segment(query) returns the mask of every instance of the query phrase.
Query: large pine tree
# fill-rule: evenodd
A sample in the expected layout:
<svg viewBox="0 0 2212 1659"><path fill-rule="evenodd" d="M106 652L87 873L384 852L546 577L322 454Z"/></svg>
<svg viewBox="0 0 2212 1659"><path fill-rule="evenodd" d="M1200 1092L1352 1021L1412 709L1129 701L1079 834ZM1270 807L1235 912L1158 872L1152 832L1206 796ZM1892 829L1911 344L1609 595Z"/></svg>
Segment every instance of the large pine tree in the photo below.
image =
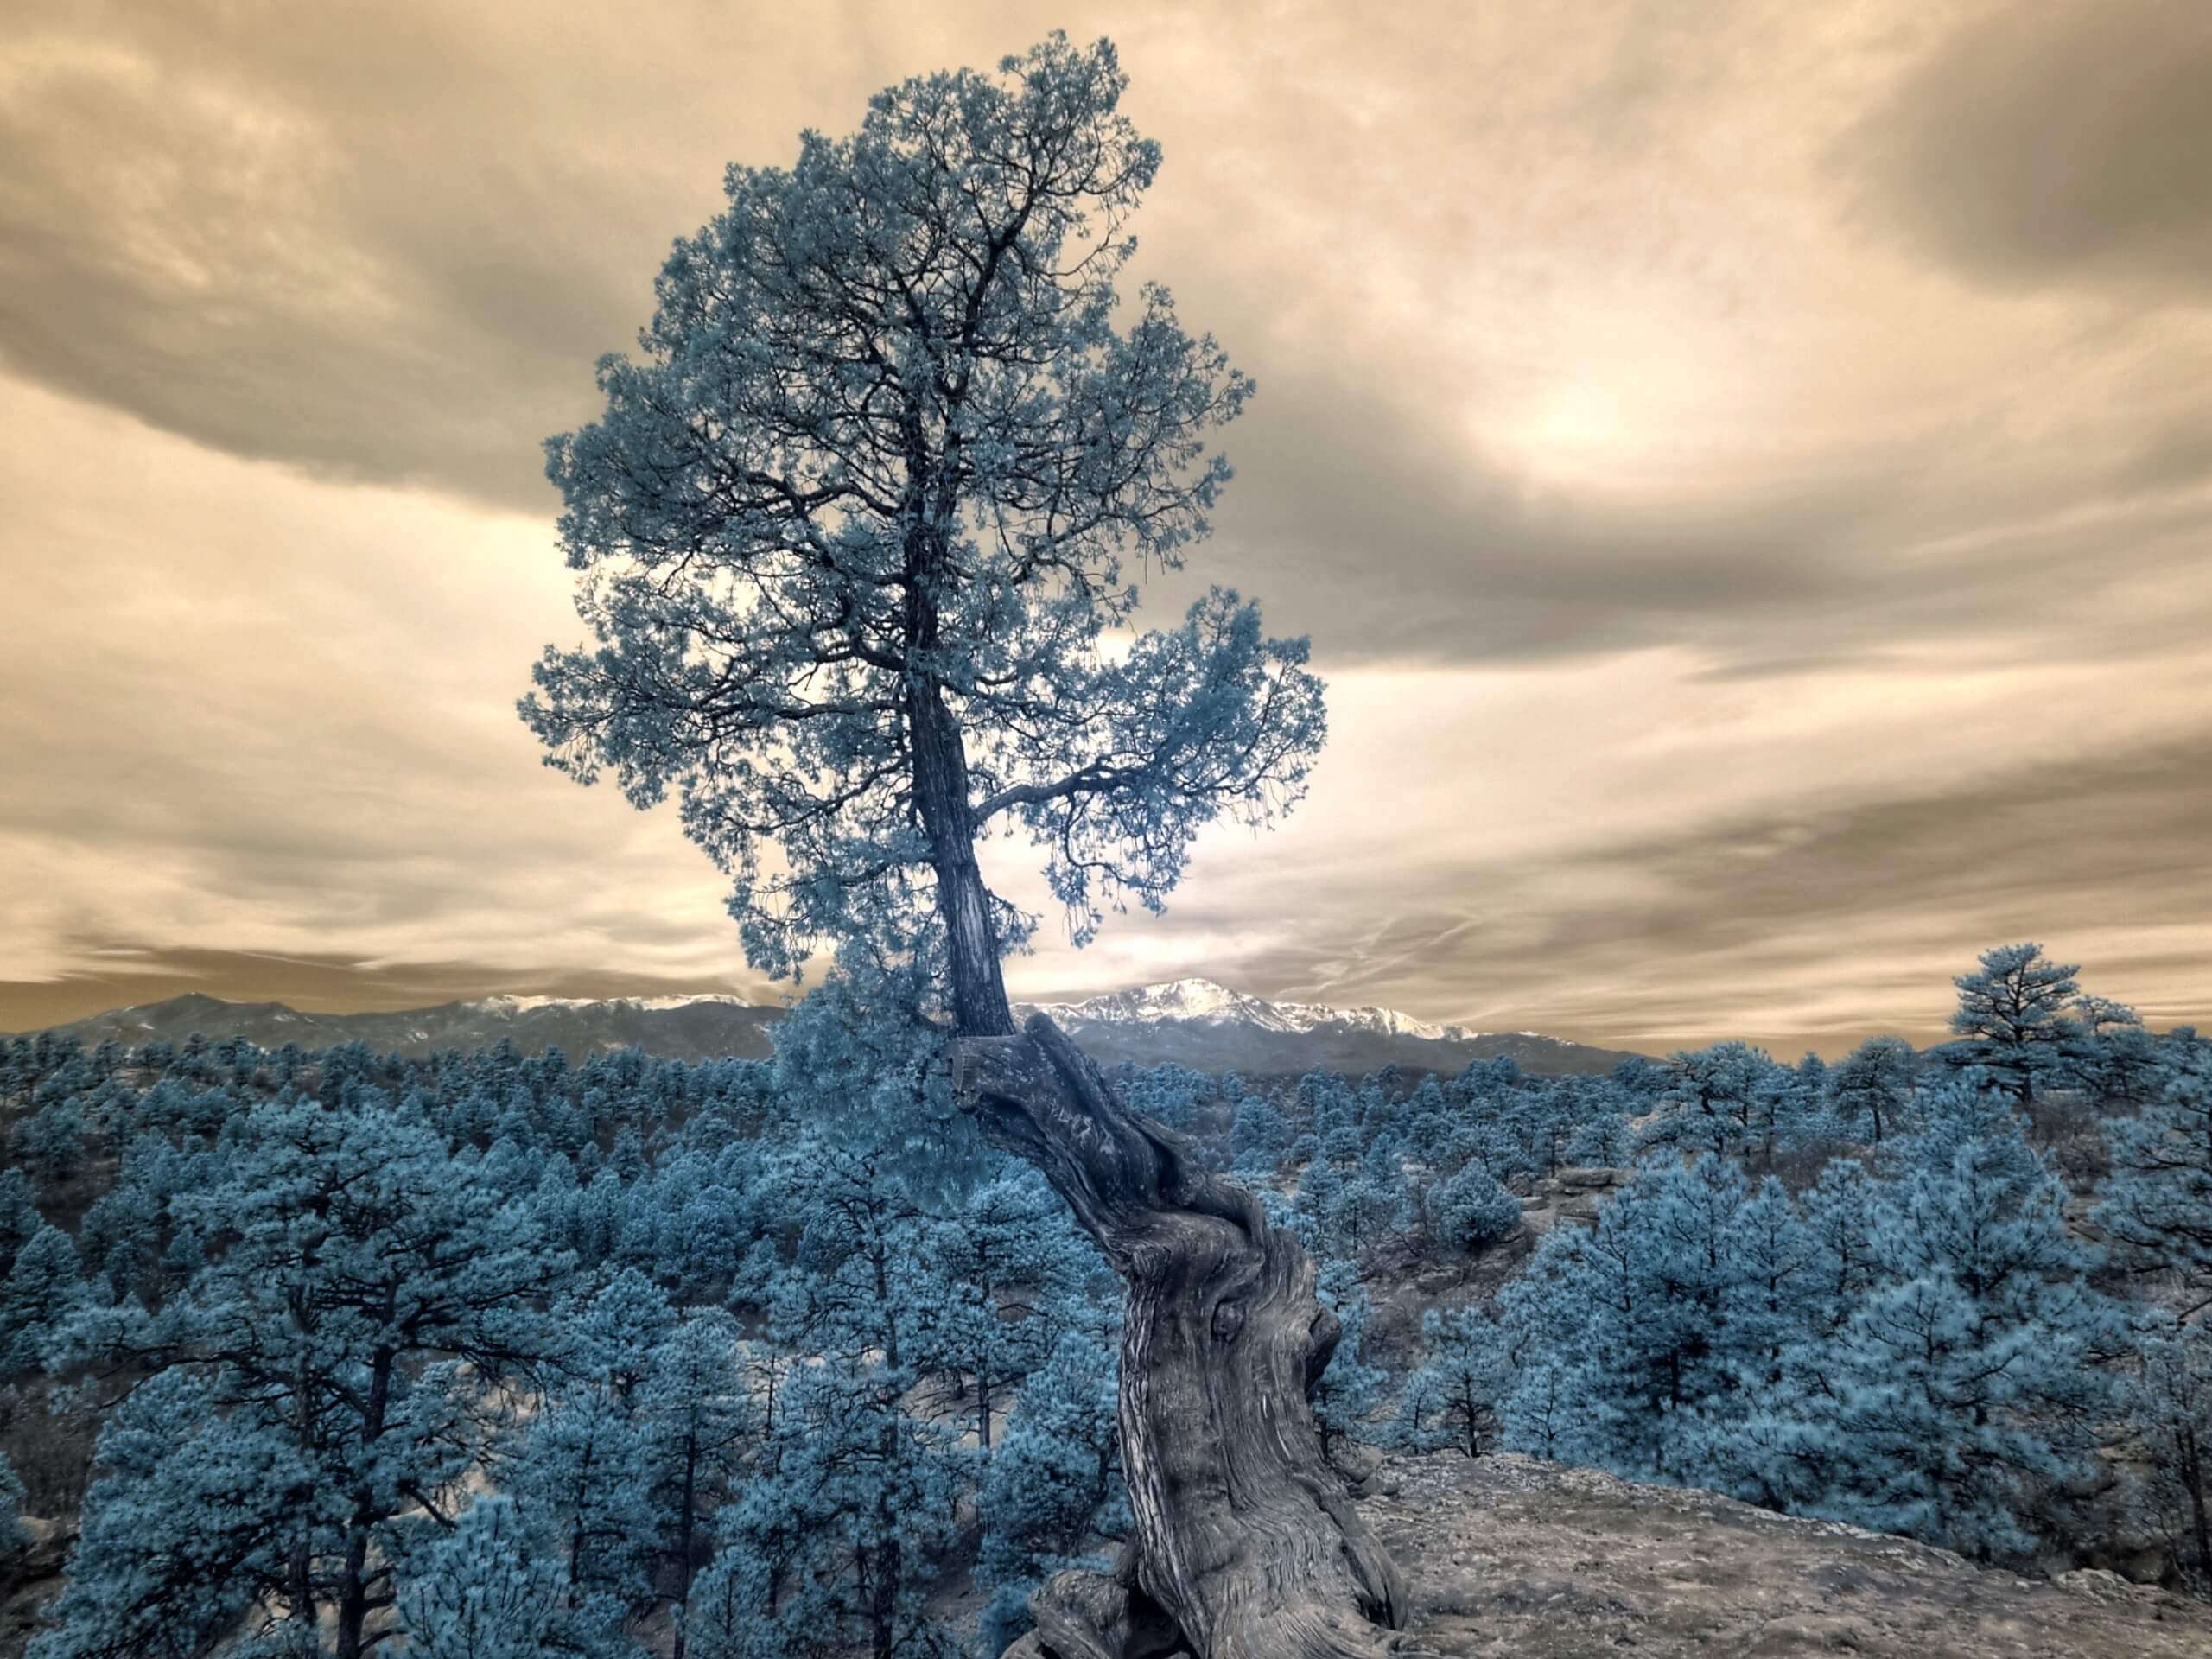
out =
<svg viewBox="0 0 2212 1659"><path fill-rule="evenodd" d="M1118 108L1125 81L1109 43L1079 50L1056 35L992 77L965 71L909 80L879 95L850 138L805 135L791 168L732 167L727 210L669 257L640 358L602 360L603 417L549 446L588 647L547 652L523 711L557 765L585 782L610 771L640 806L677 794L686 830L734 878L729 904L750 960L780 973L830 948L849 963L924 968L960 1039L963 1095L994 1140L1039 1166L1128 1283L1122 1417L1138 1537L1114 1580L1070 1583L1039 1612L1096 1632L1164 1614L1202 1659L1374 1651L1401 1612L1395 1573L1329 1484L1306 1395L1338 1337L1296 1243L1170 1131L1135 1113L1046 1021L1016 1038L1000 960L1033 925L985 887L976 843L1002 830L1027 836L1079 943L1110 904L1161 905L1202 826L1224 815L1263 824L1301 794L1325 723L1304 641L1268 639L1251 603L1215 589L1175 625L1107 646L1134 623L1136 572L1178 566L1201 537L1229 467L1210 441L1251 391L1211 339L1185 330L1164 288L1116 291L1134 245L1125 227L1160 159Z"/></svg>

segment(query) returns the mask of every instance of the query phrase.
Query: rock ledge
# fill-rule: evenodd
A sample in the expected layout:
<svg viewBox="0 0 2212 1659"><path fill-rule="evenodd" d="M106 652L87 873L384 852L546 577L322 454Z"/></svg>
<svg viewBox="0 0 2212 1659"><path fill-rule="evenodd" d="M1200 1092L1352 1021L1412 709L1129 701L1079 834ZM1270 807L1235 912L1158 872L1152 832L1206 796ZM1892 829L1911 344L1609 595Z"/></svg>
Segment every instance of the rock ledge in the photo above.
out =
<svg viewBox="0 0 2212 1659"><path fill-rule="evenodd" d="M1447 1454L1386 1461L1365 1482L1361 1510L1409 1579L1416 1618L1401 1640L1408 1654L1558 1659L1599 1656L1744 1655L1760 1659L1840 1653L1911 1659L2206 1659L2212 1655L2212 1607L2102 1572L2072 1572L2050 1581L1978 1567L1952 1553L1844 1525L1783 1516L1707 1492L1650 1486L1506 1454L1474 1460Z"/></svg>

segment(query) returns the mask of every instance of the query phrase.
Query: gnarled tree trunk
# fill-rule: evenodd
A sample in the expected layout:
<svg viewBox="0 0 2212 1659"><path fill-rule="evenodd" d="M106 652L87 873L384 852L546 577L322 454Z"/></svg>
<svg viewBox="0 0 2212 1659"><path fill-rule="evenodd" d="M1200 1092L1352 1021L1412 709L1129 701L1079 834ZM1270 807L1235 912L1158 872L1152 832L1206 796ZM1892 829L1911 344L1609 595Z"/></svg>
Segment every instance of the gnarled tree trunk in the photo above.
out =
<svg viewBox="0 0 2212 1659"><path fill-rule="evenodd" d="M1121 1274L1128 1293L1119 1395L1122 1455L1135 1521L1134 1535L1114 1575L1062 1573L1032 1597L1035 1644L1061 1659L1149 1659L1186 1647L1200 1659L1309 1659L1382 1654L1408 1611L1398 1573L1370 1535L1322 1452L1308 1398L1339 1337L1337 1319L1316 1300L1314 1270L1294 1236L1269 1226L1255 1198L1207 1170L1181 1136L1125 1105L1066 1036L1039 1014L1016 1036L967 1037L957 1046L957 1093L993 1141L1039 1166Z"/></svg>

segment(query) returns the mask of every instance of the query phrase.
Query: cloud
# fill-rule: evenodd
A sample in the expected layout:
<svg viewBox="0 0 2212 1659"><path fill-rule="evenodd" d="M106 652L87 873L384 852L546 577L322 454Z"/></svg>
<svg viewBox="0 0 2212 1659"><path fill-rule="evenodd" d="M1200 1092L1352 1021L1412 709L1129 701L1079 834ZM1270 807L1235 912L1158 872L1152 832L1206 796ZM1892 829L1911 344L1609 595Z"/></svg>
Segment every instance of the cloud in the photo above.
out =
<svg viewBox="0 0 2212 1659"><path fill-rule="evenodd" d="M389 1012L502 994L579 997L649 996L728 990L772 1004L777 996L753 981L736 980L718 986L690 977L670 978L551 965L520 969L512 964L461 961L391 963L334 953L291 955L86 939L70 941L70 950L86 964L49 980L0 981L0 1029L38 1030L115 1007L141 1006L193 992L234 1001L279 1001L307 1012Z"/></svg>
<svg viewBox="0 0 2212 1659"><path fill-rule="evenodd" d="M543 767L512 706L543 643L574 632L560 559L549 531L513 518L396 491L343 490L203 451L105 412L16 386L0 388L0 422L46 444L0 455L0 492L20 505L0 608L0 744L10 778L0 808L0 978L27 982L113 966L83 941L382 963L473 963L528 977L559 971L753 984L720 907L723 882L667 812L638 814L611 791L583 791Z"/></svg>
<svg viewBox="0 0 2212 1659"><path fill-rule="evenodd" d="M1973 278L2002 288L2074 286L2106 289L2125 297L2202 306L2212 299L2212 12L2193 0L2050 0L2031 6L1999 6L1948 37L1876 105L1841 146L1842 163L1865 175L1878 210L1915 242Z"/></svg>
<svg viewBox="0 0 2212 1659"><path fill-rule="evenodd" d="M1772 474L1722 461L1664 490L1584 490L1525 478L1440 432L1394 376L1368 385L1320 368L1292 368L1272 377L1228 445L1240 464L1212 543L1197 552L1189 575L1161 583L1160 609L1171 612L1202 581L1224 581L1265 597L1273 625L1312 634L1322 653L1341 662L1532 662L1679 643L1713 653L1717 673L1767 676L1929 639L1951 640L1962 654L2005 646L2031 631L2061 654L2133 650L2139 641L2080 630L2055 639L2050 595L2063 587L2089 616L2100 598L2185 567L2212 529L2212 409L2178 412L2156 434L2077 432L2079 449L1990 458L1994 435L1933 430L1901 416L1896 432L1860 431Z"/></svg>
<svg viewBox="0 0 2212 1659"><path fill-rule="evenodd" d="M1153 597L1170 616L1211 579L1262 597L1275 629L1309 633L1333 683L1332 742L1308 805L1264 844L1210 836L1167 919L1128 918L1080 957L1046 938L1014 978L1043 995L1199 971L1264 990L1660 1046L1740 1029L1780 1044L1940 1020L1950 973L1995 938L2048 933L2107 990L2186 1014L2212 900L2190 873L2212 603L2212 321L2205 313L2206 165L2202 7L1924 3L1503 8L1186 7L1115 0L1053 20L1121 43L1135 118L1166 148L1141 260L1260 382L1211 543ZM0 47L0 465L11 534L0 549L0 1005L157 980L305 995L359 996L746 982L714 874L672 823L544 773L511 707L541 645L575 638L538 441L593 415L592 359L631 340L667 243L715 211L723 162L787 160L801 126L849 130L870 91L904 74L1019 50L1046 25L1016 4L620 10L586 7L140 3L48 6Z"/></svg>
<svg viewBox="0 0 2212 1659"><path fill-rule="evenodd" d="M1734 1037L1834 1054L1881 1030L1937 1039L1953 1001L1949 981L1989 944L2034 938L2083 968L2088 988L2137 1004L2158 1025L2206 1019L2203 964L2212 941L2212 876L2187 849L2212 805L2212 741L2190 741L1878 799L1721 817L1667 835L1622 840L1559 855L1455 860L1444 847L1413 852L1397 869L1348 870L1292 883L1306 923L1289 941L1270 937L1223 978L1272 995L1415 1007L1487 1028L1525 1028L1661 1052ZM1190 960L1219 963L1213 931L1234 938L1251 893L1211 893L1201 915L1177 917L1197 935Z"/></svg>
<svg viewBox="0 0 2212 1659"><path fill-rule="evenodd" d="M1936 1037L1951 1003L1950 978L1991 944L2031 937L2086 964L2087 982L2167 1022L2206 1018L2203 963L2212 948L2212 886L2192 828L2212 811L2212 733L2192 695L2209 671L2202 641L2113 673L2097 664L2056 668L2029 658L1946 675L1921 662L1808 668L1782 697L1767 682L1713 678L1682 653L1649 652L1607 665L1346 677L1338 684L1338 737L1306 808L1260 846L1235 833L1209 836L1166 918L1117 922L1084 957L1051 950L1013 972L1035 995L1058 996L1197 972L1270 995L1398 1007L1430 1017L1663 1050L1732 1036L1832 1052L1880 1029Z"/></svg>
<svg viewBox="0 0 2212 1659"><path fill-rule="evenodd" d="M1255 410L1228 438L1243 474L1203 559L1344 659L1515 660L1686 640L1756 657L1830 653L1943 611L1979 613L2012 590L1936 545L1955 525L2054 516L2098 495L2195 487L2212 469L2211 341L2083 337L2072 321L1936 308L1913 279L1859 261L1821 137L1859 106L1878 22L1716 6L1694 30L1644 5L1475 29L1421 13L1355 28L1325 5L1192 20L1147 4L1096 9L1076 29L1122 36L1136 115L1166 141L1170 164L1143 220L1147 264L1262 383ZM845 31L797 14L754 15L736 32L716 9L679 10L651 32L591 9L321 10L65 5L0 53L0 143L42 163L0 175L0 359L17 374L235 454L348 483L426 488L544 519L555 508L538 443L595 412L591 361L631 341L666 244L716 209L723 162L786 160L804 124L843 130L881 81L945 61L988 62L1038 30L1012 9L859 10ZM1901 178L1951 141L1940 93L1906 91ZM2126 409L2074 388L2124 380ZM1953 45L1919 79L1941 86Z"/></svg>
<svg viewBox="0 0 2212 1659"><path fill-rule="evenodd" d="M343 480L423 486L543 515L554 508L538 443L594 412L593 361L630 343L652 309L652 280L673 235L692 230L719 206L721 165L736 152L783 159L809 120L850 118L854 67L874 54L854 35L820 35L765 10L743 18L703 3L660 11L652 29L605 9L401 3L370 9L65 3L17 28L0 57L0 147L39 162L0 175L0 355L16 372L226 451Z"/></svg>
<svg viewBox="0 0 2212 1659"><path fill-rule="evenodd" d="M2212 736L2051 764L2019 765L1994 778L1712 824L1685 836L1618 844L1541 873L1550 884L1598 893L1631 872L1652 896L1628 907L1564 906L1544 915L1516 960L1535 969L1519 988L1573 1024L1596 1010L1617 1039L1667 1044L1747 1034L1781 1045L1810 1040L1829 1052L1884 1029L1905 1029L1924 1041L1939 1034L1952 1002L1948 981L1987 945L2031 938L2084 966L2088 988L2137 1003L2159 1025L2203 1017L2203 952L2212 948L2212 874L2187 849L2212 808Z"/></svg>

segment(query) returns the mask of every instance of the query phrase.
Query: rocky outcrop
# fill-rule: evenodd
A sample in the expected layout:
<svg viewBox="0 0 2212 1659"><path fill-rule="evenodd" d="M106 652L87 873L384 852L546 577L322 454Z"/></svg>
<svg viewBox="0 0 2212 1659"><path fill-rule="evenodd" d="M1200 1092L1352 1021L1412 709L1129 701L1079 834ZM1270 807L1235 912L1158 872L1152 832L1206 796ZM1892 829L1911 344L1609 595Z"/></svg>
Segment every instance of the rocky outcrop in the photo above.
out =
<svg viewBox="0 0 2212 1659"><path fill-rule="evenodd" d="M1408 1578L1413 1614L1401 1651L1461 1659L1491 1655L1522 1659L1732 1655L1764 1659L1839 1654L1917 1659L2202 1659L2212 1654L2212 1607L2094 1570L2045 1580L1978 1566L1946 1551L1841 1525L1785 1517L1707 1492L1633 1484L1604 1474L1503 1455L1471 1460L1451 1454L1387 1460L1366 1479L1361 1507L1369 1525Z"/></svg>
<svg viewBox="0 0 2212 1659"><path fill-rule="evenodd" d="M1535 1232L1546 1231L1561 1220L1593 1225L1600 1206L1634 1175L1631 1170L1598 1166L1565 1166L1532 1185L1522 1201L1524 1224Z"/></svg>
<svg viewBox="0 0 2212 1659"><path fill-rule="evenodd" d="M60 1590L62 1568L76 1535L73 1528L46 1518L26 1516L20 1518L19 1538L12 1544L0 1548L0 1659L13 1659L25 1650L36 1628L44 1605Z"/></svg>

